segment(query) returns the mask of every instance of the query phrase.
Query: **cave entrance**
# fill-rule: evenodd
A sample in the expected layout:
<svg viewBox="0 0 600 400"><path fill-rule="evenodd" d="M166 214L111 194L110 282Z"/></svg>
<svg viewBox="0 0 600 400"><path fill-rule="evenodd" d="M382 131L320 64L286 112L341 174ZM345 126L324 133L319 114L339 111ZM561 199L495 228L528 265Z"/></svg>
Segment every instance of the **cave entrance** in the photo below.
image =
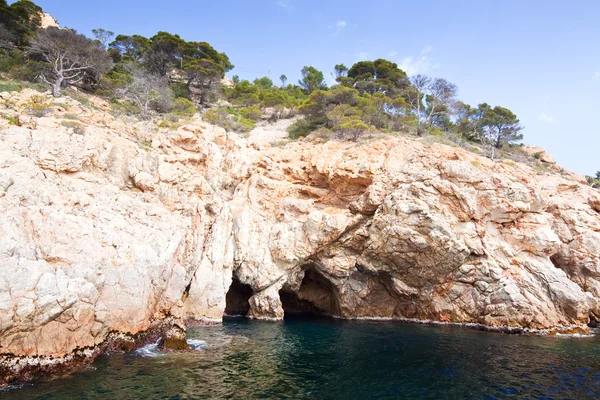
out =
<svg viewBox="0 0 600 400"><path fill-rule="evenodd" d="M305 271L305 274L299 289L297 293L284 287L279 293L285 317L304 316L333 316L340 315L340 310L337 289L329 280L316 270L310 269Z"/></svg>
<svg viewBox="0 0 600 400"><path fill-rule="evenodd" d="M226 300L225 315L230 316L247 316L250 308L249 301L253 294L253 291L250 285L241 283L237 277L233 277L231 285L226 295Z"/></svg>

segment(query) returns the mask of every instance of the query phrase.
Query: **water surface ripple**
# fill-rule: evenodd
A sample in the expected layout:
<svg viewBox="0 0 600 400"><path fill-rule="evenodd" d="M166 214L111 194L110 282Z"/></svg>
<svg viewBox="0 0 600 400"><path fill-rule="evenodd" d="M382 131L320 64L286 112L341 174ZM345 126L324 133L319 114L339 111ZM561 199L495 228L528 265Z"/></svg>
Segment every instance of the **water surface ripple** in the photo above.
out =
<svg viewBox="0 0 600 400"><path fill-rule="evenodd" d="M520 336L486 332L456 327L423 325L388 322L343 321L327 319L293 319L278 323L261 322L235 318L226 320L222 326L189 328L188 338L198 351L183 354L161 353L152 347L129 354L116 354L101 357L93 366L68 377L0 392L1 399L226 399L551 399L600 399L600 339Z"/></svg>

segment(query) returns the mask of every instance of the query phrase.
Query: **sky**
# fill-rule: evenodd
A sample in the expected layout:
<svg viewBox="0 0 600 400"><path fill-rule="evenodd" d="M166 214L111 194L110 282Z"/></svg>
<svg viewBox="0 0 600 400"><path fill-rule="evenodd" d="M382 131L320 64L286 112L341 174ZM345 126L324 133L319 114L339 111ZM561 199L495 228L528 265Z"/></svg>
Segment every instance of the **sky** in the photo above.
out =
<svg viewBox="0 0 600 400"><path fill-rule="evenodd" d="M118 33L151 36L160 30L178 34L188 41L206 41L228 56L236 68L228 74L251 80L268 74L276 83L281 74L286 74L290 82L296 82L304 65L313 65L324 72L330 84L334 82L331 75L334 64L343 63L349 67L356 61L385 58L395 62L410 75L417 73L444 78L458 85L460 100L473 105L484 102L509 108L521 119L526 144L544 147L564 168L589 176L600 169L600 97L600 0L512 0L496 1L436 0L424 1L379 0L375 1L301 0L241 0L219 1L177 0L171 1L125 0L82 1L78 0L34 0L47 12L53 15L60 24L90 36L92 28L102 28Z"/></svg>

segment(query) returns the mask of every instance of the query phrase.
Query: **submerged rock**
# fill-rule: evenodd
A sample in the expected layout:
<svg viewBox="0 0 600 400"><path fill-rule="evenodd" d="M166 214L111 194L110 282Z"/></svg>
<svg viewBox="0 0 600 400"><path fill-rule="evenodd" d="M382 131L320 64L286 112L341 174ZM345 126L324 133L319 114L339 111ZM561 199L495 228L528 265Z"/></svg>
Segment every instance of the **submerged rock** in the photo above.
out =
<svg viewBox="0 0 600 400"><path fill-rule="evenodd" d="M274 149L263 143L248 144L244 139L197 119L173 132L143 123L127 125L104 112L87 110L80 118L86 129L82 135L74 135L55 118L40 118L28 127L2 126L0 138L0 354L4 354L2 382L27 377L28 360L64 360L88 348L92 358L116 334L137 335L167 317L179 321L219 321L226 311L262 319L282 319L286 312L318 312L346 318L396 318L477 324L508 329L581 329L600 317L600 196L578 175L553 170L537 171L524 164L491 161L461 149L423 143L406 137L387 137L362 144L339 142L316 143L298 142ZM188 348L181 325L162 342L168 347Z"/></svg>

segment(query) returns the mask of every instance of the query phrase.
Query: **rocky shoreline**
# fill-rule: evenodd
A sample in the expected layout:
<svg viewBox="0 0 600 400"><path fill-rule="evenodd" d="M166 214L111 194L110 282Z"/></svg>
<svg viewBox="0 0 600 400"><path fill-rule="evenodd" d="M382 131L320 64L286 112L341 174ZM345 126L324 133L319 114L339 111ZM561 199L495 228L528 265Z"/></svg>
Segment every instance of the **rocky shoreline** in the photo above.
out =
<svg viewBox="0 0 600 400"><path fill-rule="evenodd" d="M3 382L32 379L47 373L54 375L86 363L110 348L130 350L139 344L166 333L170 347L185 349L184 320L219 321L225 313L239 313L253 318L281 320L286 313L317 312L344 318L362 318L451 323L502 331L575 333L600 318L600 195L580 177L551 164L527 165L505 160L495 162L462 149L402 136L382 136L359 143L298 141L276 146L247 140L196 118L176 129L160 128L151 122L125 121L108 113L108 105L95 97L85 106L70 98L51 99L53 112L39 119L19 113L37 92L26 90L20 93L3 93L0 114L19 119L19 127L0 117L0 374ZM83 128L76 132L63 120L76 117Z"/></svg>
<svg viewBox="0 0 600 400"><path fill-rule="evenodd" d="M46 356L19 357L5 354L0 357L0 390L7 389L29 382L37 380L59 378L79 370L94 363L97 358L107 354L132 352L150 344L156 343L164 350L178 352L192 351L185 339L185 331L177 321L158 321L150 330L133 335L116 332L110 335L105 342L93 348L83 349L78 349L64 357L55 358ZM444 322L403 318L376 318L362 317L352 318L330 317L335 319L381 322L391 322L460 327L470 329L514 335L585 337L596 337L598 329L591 329L586 326L577 325L541 330L516 327L492 327L481 324ZM187 321L187 326L210 325L220 325L221 321L195 321ZM277 322L275 318L270 322Z"/></svg>

